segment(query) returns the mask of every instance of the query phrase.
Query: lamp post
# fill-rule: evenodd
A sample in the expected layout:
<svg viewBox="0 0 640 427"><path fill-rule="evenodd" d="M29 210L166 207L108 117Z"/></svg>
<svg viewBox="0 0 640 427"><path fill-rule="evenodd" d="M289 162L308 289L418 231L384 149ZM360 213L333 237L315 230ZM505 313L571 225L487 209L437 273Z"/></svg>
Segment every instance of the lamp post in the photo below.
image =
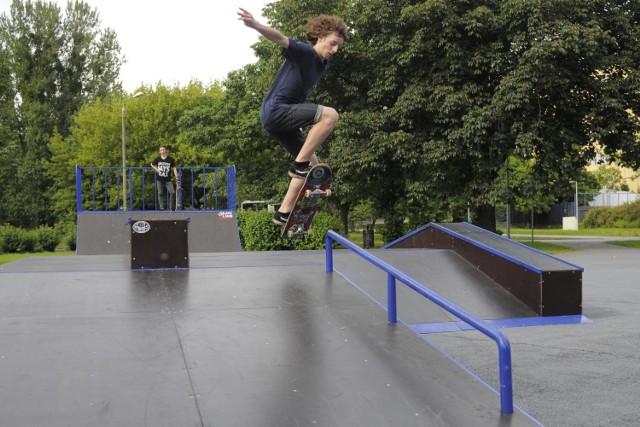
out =
<svg viewBox="0 0 640 427"><path fill-rule="evenodd" d="M123 95L122 104L122 113L121 117L122 135L122 174L123 196L123 210L127 211L127 196L126 173L126 151L125 128L125 100L139 97L144 94L140 92L137 92L129 98L125 98Z"/></svg>
<svg viewBox="0 0 640 427"><path fill-rule="evenodd" d="M578 201L578 181L576 180L572 180L571 179L570 184L575 184L574 206L575 207L576 227L578 227L579 220Z"/></svg>

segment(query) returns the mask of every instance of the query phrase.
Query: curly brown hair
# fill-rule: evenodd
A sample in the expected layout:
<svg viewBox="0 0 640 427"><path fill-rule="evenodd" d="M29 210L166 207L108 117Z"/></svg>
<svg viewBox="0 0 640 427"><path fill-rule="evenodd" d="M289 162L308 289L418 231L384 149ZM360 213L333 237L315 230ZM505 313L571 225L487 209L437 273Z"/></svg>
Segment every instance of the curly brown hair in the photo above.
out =
<svg viewBox="0 0 640 427"><path fill-rule="evenodd" d="M308 41L315 45L319 37L323 37L333 32L337 33L346 42L348 39L348 29L345 23L340 17L331 15L326 15L322 14L308 19L308 31L306 37Z"/></svg>

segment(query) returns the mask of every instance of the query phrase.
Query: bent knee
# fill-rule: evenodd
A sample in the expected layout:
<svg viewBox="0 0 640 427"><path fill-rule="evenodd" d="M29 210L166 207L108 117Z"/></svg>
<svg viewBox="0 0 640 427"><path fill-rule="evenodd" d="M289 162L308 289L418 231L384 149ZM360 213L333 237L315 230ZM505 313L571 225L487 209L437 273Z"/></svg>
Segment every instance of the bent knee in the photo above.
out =
<svg viewBox="0 0 640 427"><path fill-rule="evenodd" d="M321 116L320 121L323 121L330 125L335 126L337 123L339 119L339 115L337 111L333 108L331 107L323 107L322 113Z"/></svg>

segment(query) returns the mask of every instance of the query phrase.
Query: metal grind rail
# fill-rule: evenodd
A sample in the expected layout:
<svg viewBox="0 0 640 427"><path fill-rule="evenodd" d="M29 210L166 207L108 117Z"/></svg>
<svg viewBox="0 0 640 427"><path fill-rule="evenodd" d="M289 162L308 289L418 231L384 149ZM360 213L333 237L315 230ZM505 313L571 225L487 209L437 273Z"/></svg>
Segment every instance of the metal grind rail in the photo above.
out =
<svg viewBox="0 0 640 427"><path fill-rule="evenodd" d="M326 272L333 272L333 255L332 240L344 246L387 273L387 307L389 323L397 323L396 280L400 281L418 293L494 340L498 345L500 388L501 412L507 414L513 414L513 399L510 343L505 335L498 329L486 322L466 312L461 308L385 262L333 231L329 230L325 236L326 256Z"/></svg>

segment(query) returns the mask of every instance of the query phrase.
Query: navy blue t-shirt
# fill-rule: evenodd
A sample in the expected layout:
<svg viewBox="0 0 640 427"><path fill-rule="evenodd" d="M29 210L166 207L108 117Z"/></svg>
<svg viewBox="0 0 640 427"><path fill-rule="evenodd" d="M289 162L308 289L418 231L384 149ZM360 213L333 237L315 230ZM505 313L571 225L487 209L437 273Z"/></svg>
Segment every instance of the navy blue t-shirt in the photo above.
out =
<svg viewBox="0 0 640 427"><path fill-rule="evenodd" d="M285 60L281 66L271 87L263 100L260 116L264 127L269 129L269 124L285 112L287 107L293 104L300 104L305 102L309 92L322 76L328 67L328 62L321 59L313 47L290 38L288 48L281 50Z"/></svg>

